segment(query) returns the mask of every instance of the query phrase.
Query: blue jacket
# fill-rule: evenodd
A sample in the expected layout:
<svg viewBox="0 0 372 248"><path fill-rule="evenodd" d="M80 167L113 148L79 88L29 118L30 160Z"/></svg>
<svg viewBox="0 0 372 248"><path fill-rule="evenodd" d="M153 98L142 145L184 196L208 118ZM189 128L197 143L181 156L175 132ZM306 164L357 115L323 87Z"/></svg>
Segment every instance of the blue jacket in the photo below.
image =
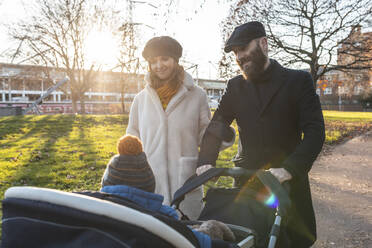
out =
<svg viewBox="0 0 372 248"><path fill-rule="evenodd" d="M161 195L144 191L136 188L124 185L113 185L111 186L105 186L100 190L103 192L118 195L129 200L134 202L140 206L149 210L167 215L174 218L178 220L179 218L177 214L176 210L169 206L163 205L163 201L164 197ZM191 229L198 240L201 248L211 248L211 240L209 236L203 233Z"/></svg>

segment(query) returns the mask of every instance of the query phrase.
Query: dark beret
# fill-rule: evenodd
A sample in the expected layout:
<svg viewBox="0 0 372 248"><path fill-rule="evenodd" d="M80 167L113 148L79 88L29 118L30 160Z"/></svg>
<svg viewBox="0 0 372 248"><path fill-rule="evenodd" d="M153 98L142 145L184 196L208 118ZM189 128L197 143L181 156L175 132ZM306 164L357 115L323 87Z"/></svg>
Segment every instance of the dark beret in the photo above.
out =
<svg viewBox="0 0 372 248"><path fill-rule="evenodd" d="M182 56L182 47L179 42L172 38L168 36L161 36L159 37L155 37L149 40L146 44L144 49L142 53L142 56L148 61L150 58L158 56L168 56L172 57L178 62L180 57Z"/></svg>
<svg viewBox="0 0 372 248"><path fill-rule="evenodd" d="M241 25L236 27L227 41L225 45L224 50L226 53L231 52L233 47L236 46L242 46L247 45L251 41L257 38L266 36L265 28L264 28L263 24L257 21L253 21Z"/></svg>

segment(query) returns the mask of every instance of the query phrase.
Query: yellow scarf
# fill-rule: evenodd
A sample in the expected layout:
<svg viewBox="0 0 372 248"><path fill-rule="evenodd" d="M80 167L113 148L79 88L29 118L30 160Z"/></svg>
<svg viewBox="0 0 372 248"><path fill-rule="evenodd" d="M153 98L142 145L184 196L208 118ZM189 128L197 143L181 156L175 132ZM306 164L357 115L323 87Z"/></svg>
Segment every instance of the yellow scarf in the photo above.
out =
<svg viewBox="0 0 372 248"><path fill-rule="evenodd" d="M175 89L171 88L168 83L166 83L160 87L156 89L156 91L160 99L163 109L165 110L172 97L177 93L178 89L179 88Z"/></svg>

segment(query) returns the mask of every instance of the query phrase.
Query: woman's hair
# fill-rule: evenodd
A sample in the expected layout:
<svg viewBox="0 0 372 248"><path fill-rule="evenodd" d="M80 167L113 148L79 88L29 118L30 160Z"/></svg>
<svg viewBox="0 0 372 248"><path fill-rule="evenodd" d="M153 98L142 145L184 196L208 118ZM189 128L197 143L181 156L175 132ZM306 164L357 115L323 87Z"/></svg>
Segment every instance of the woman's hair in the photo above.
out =
<svg viewBox="0 0 372 248"><path fill-rule="evenodd" d="M162 86L164 83L168 82L170 87L175 90L179 88L183 83L184 77L184 70L183 66L182 66L177 63L176 64L172 73L169 79L165 80L161 80L151 69L150 65L149 64L150 79L150 83L152 87L156 89Z"/></svg>

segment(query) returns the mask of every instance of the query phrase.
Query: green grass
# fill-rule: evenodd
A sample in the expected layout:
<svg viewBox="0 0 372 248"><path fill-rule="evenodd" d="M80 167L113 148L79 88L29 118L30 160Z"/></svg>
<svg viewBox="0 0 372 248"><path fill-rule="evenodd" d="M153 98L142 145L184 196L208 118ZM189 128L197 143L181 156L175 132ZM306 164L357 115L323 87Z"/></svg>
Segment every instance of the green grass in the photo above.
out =
<svg viewBox="0 0 372 248"><path fill-rule="evenodd" d="M334 120L352 122L372 122L372 112L349 112L331 111L323 111L324 116L325 120Z"/></svg>
<svg viewBox="0 0 372 248"><path fill-rule="evenodd" d="M128 116L105 116L55 115L33 116L7 117L0 118L0 197L8 187L20 185L30 185L54 188L69 191L87 189L95 190L99 188L100 179L106 164L111 156L116 152L116 140L125 133ZM349 112L323 111L326 122L326 143L331 144L339 142L346 138L370 129L372 121L372 113L362 112ZM235 154L237 149L237 141L234 146L220 153L217 166L221 167L232 166L231 159Z"/></svg>
<svg viewBox="0 0 372 248"><path fill-rule="evenodd" d="M345 138L351 138L357 135L365 132L372 129L372 112L350 112L328 111L324 111L323 114L324 114L326 129L326 144L336 144L341 142L345 140Z"/></svg>
<svg viewBox="0 0 372 248"><path fill-rule="evenodd" d="M97 116L91 115L87 116L75 115L48 115L46 116L34 116L4 117L0 118L0 201L3 197L4 192L8 187L25 185L58 189L66 191L91 190L98 190L100 186L100 179L107 163L111 156L115 154L117 139L125 133L128 116ZM372 113L360 113L325 111L327 143L332 145L356 134L372 129ZM227 167L232 166L231 158L235 155L237 148L237 141L232 147L220 153L216 166ZM218 186L230 186L233 180L229 178L222 178L217 182Z"/></svg>
<svg viewBox="0 0 372 248"><path fill-rule="evenodd" d="M125 133L127 117L115 116L95 116L56 115L52 116L38 116L8 117L0 119L0 195L2 196L5 189L12 186L27 185L54 188L68 191L90 189L94 190L99 188L99 181L108 159L113 155L116 149L116 143L118 138Z"/></svg>

